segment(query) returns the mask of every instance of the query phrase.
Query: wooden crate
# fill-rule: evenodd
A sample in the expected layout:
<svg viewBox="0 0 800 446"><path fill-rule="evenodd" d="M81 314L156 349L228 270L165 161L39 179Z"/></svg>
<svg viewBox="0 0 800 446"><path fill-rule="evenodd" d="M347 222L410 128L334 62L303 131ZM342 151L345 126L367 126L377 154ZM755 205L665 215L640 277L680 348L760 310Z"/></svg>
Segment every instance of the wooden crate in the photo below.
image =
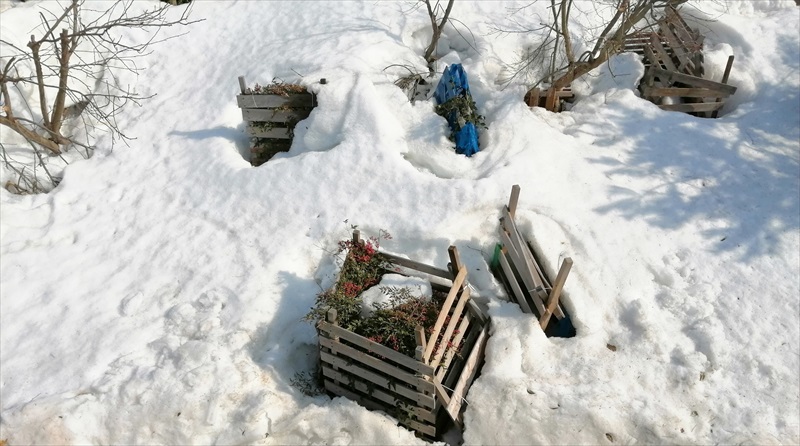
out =
<svg viewBox="0 0 800 446"><path fill-rule="evenodd" d="M574 335L567 314L560 302L560 296L573 263L570 257L565 258L552 285L541 266L532 244L525 241L517 227L514 218L520 191L519 186L514 184L508 206L504 207L500 222L500 231L501 240L492 267L508 291L509 297L520 306L523 312L538 316L540 326L548 335L555 334L564 337ZM565 322L558 326L561 320Z"/></svg>
<svg viewBox="0 0 800 446"><path fill-rule="evenodd" d="M481 365L488 336L489 320L470 298L466 268L461 264L456 250L451 246L450 255L455 275L448 271L386 253L379 252L388 262L392 272L426 278L434 288L447 290L447 296L430 338L426 339L421 326L417 330L417 347L415 357L410 357L338 326L336 310L329 310L325 321L318 322L319 348L325 389L335 395L344 396L370 409L384 411L396 417L401 424L430 439L436 438L444 432L451 421L460 427L462 423L462 410L465 396ZM462 343L461 352L455 350ZM354 239L359 240L356 232Z"/></svg>
<svg viewBox="0 0 800 446"><path fill-rule="evenodd" d="M564 102L568 102L574 100L574 94L571 89L571 85L557 91L555 91L551 88L541 89L537 87L532 89L527 92L524 98L525 103L530 107L542 107L550 111L559 112L562 110Z"/></svg>
<svg viewBox="0 0 800 446"><path fill-rule="evenodd" d="M663 110L684 112L703 117L717 117L725 99L736 92L736 88L727 84L734 56L730 56L721 83L702 78L704 74L702 47L704 37L690 28L674 7L670 6L665 9L665 15L658 23L658 32L637 32L626 39L623 50L635 52L643 56L643 60L646 70L639 87L642 97L656 104Z"/></svg>
<svg viewBox="0 0 800 446"><path fill-rule="evenodd" d="M733 56L730 56L721 83L651 65L646 72L639 87L642 97L656 104L663 110L686 112L702 117L717 117L720 109L724 106L724 100L735 93L738 88L726 84L732 66ZM678 98L676 102L670 103L664 98Z"/></svg>
<svg viewBox="0 0 800 446"><path fill-rule="evenodd" d="M254 94L252 89L247 88L244 77L239 76L240 95L237 95L237 104L242 111L243 120L247 123L246 130L252 141L251 150L251 165L257 166L267 161L278 152L284 152L290 149L295 127L299 121L307 118L316 104L316 96L312 93L288 93L284 95L266 94Z"/></svg>

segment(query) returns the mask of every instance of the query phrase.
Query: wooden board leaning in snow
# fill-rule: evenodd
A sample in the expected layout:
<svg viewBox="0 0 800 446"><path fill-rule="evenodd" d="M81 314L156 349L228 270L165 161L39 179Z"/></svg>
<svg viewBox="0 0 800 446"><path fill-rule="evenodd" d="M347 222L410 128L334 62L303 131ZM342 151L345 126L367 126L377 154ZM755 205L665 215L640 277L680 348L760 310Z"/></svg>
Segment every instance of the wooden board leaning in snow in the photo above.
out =
<svg viewBox="0 0 800 446"><path fill-rule="evenodd" d="M508 286L511 299L516 302L525 313L532 313L536 315L543 330L547 328L552 315L558 320L564 318L565 314L560 303L560 296L573 262L569 257L564 259L552 287L535 256L531 244L525 242L514 220L520 189L518 185L513 185L509 204L503 209L500 225L501 244L502 248L499 255L499 272Z"/></svg>
<svg viewBox="0 0 800 446"><path fill-rule="evenodd" d="M470 299L470 290L467 284L467 270L461 263L456 249L451 246L450 255L454 275L448 271L386 253L380 252L387 260L389 271L431 280L431 286L440 289L443 285L449 290L432 332L427 340L422 326L417 329L417 347L415 357L410 357L338 326L336 310L329 310L325 320L318 323L320 355L325 388L333 394L346 397L370 409L382 410L397 417L400 423L426 437L433 438L442 433L446 427L448 418L461 428L463 402L481 364L488 335L489 320ZM353 239L361 241L357 230Z"/></svg>

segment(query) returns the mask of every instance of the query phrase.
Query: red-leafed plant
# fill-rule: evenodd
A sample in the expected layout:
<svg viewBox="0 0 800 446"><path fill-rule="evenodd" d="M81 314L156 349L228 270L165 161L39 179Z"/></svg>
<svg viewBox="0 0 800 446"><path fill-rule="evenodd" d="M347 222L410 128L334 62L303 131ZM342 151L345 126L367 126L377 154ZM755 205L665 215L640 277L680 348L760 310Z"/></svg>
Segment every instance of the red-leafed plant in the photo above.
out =
<svg viewBox="0 0 800 446"><path fill-rule="evenodd" d="M380 241L391 238L388 232L381 230L379 236L357 243L351 240L339 241L337 255L345 254L337 283L331 288L320 293L317 297L315 305L307 316L308 320L316 321L323 320L328 309L332 308L337 310L337 321L340 326L355 333L407 355L413 357L416 349L415 328L421 325L429 338L441 310L445 294L434 292L432 299L412 294L408 287L383 287L382 291L389 296L388 302L373 304L374 310L369 317L362 317L363 302L361 296L364 291L380 283L381 277L390 270L390 266L379 251Z"/></svg>

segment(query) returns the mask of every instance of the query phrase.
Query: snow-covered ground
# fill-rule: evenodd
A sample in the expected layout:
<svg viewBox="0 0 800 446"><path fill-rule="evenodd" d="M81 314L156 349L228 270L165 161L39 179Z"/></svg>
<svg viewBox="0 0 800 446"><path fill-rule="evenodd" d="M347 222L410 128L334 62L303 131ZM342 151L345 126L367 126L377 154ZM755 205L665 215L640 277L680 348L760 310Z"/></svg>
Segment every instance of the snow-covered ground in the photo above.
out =
<svg viewBox="0 0 800 446"><path fill-rule="evenodd" d="M454 153L431 101L412 104L393 83L407 64L424 70L422 55L430 25L424 11L407 2L194 1L192 18L205 18L182 37L155 47L134 87L155 98L125 111L119 123L136 139L126 148L101 139L97 157L68 166L61 186L47 195L19 196L0 190L0 437L11 443L94 444L406 444L422 442L385 414L368 411L345 399L303 395L289 381L315 367L316 333L302 318L336 273L330 252L355 224L368 236L386 228L393 236L383 247L444 268L449 244L456 245L493 320L484 369L468 394L463 441L472 444L750 443L797 444L800 440L800 13L793 1L703 2L686 7L706 37L706 75L719 80L729 54L737 56L729 82L739 88L718 120L662 111L632 91L643 66L633 55L623 55L574 86L580 97L572 111L554 114L523 105L524 86L498 83L531 36L492 32L513 19L533 26L549 1L512 13L529 2L457 1L452 15L465 24L445 30L441 63L462 62L488 129L481 134L482 151L470 159ZM563 300L578 329L574 339L546 338L533 318L508 301L488 270L501 210L514 183L522 187L517 218L523 232L539 244L551 272L566 255L576 261ZM235 100L240 74L250 83L298 79L319 94L319 106L300 124L291 150L254 169L243 156L249 145ZM40 11L56 2L2 2L2 37L27 39ZM0 141L10 145L18 140L3 127ZM155 7L157 2L140 0L136 7Z"/></svg>

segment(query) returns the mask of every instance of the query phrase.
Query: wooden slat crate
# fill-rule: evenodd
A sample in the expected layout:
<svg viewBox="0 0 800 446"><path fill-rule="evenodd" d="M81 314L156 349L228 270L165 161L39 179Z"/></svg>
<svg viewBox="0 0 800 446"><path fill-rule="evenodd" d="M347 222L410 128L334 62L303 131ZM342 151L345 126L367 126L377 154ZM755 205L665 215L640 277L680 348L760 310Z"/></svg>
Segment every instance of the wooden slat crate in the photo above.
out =
<svg viewBox="0 0 800 446"><path fill-rule="evenodd" d="M312 93L288 93L284 95L266 94L255 94L251 89L247 88L244 77L239 76L240 95L237 95L237 104L242 110L243 119L247 122L246 131L253 140L251 148L251 165L257 166L267 161L278 152L286 151L290 149L293 136L293 131L297 123L310 115L311 111L316 105L316 96Z"/></svg>
<svg viewBox="0 0 800 446"><path fill-rule="evenodd" d="M387 261L392 272L429 279L434 289L447 290L447 296L430 337L426 339L422 327L417 328L417 347L415 357L411 357L338 326L336 310L329 309L325 319L317 324L322 372L326 390L336 395L346 397L370 409L382 410L396 417L401 424L430 439L435 439L444 432L450 420L460 427L462 422L462 410L466 394L479 369L488 337L489 320L470 298L470 289L467 282L467 270L460 262L457 251L451 246L450 254L454 275L449 271L378 251ZM353 240L360 240L357 230Z"/></svg>
<svg viewBox="0 0 800 446"><path fill-rule="evenodd" d="M517 227L514 218L520 191L519 185L513 186L509 204L503 208L500 224L501 241L493 268L504 284L512 301L516 302L525 313L532 313L538 317L540 326L548 335L555 334L564 337L575 335L568 317L560 301L560 296L573 262L571 258L565 258L552 285L549 279L541 267L531 243L525 241ZM556 326L564 319L560 327Z"/></svg>
<svg viewBox="0 0 800 446"><path fill-rule="evenodd" d="M574 99L574 94L571 89L571 85L554 92L549 88L544 89L534 88L528 91L524 98L526 104L531 107L543 107L548 110L557 112L561 111L564 101L568 101Z"/></svg>
<svg viewBox="0 0 800 446"><path fill-rule="evenodd" d="M689 113L704 117L717 117L719 111L724 104L724 100L736 92L737 88L726 84L734 57L730 56L721 83L678 72L652 66L647 70L639 87L643 97L658 105L662 110L679 111ZM679 98L679 103L666 103L665 98Z"/></svg>
<svg viewBox="0 0 800 446"><path fill-rule="evenodd" d="M627 38L624 47L626 51L632 51L642 55L646 70L639 88L644 98L658 105L663 110L684 112L703 117L717 117L725 99L736 92L736 88L726 85L733 61L733 55L729 58L727 67L720 83L702 78L704 74L702 47L704 37L690 28L674 7L670 6L665 9L665 17L658 22L658 32L639 32Z"/></svg>
<svg viewBox="0 0 800 446"><path fill-rule="evenodd" d="M665 15L657 24L657 31L641 31L628 36L623 45L623 51L634 52L643 56L645 66L648 67L654 64L662 68L699 77L704 76L702 47L704 36L693 30L689 27L674 7L668 6L665 10Z"/></svg>

